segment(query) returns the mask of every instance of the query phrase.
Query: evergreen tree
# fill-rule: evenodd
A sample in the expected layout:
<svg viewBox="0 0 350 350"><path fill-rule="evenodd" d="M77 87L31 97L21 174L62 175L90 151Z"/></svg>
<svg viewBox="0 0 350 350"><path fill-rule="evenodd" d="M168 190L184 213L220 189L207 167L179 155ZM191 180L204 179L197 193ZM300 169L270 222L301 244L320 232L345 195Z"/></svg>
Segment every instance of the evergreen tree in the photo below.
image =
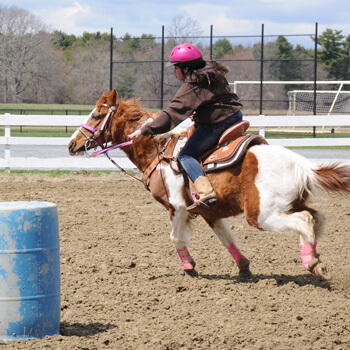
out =
<svg viewBox="0 0 350 350"><path fill-rule="evenodd" d="M297 60L297 56L292 44L288 42L288 40L283 36L279 36L276 41L277 47L277 56L281 59L279 67L278 78L280 80L301 80L300 74L301 62Z"/></svg>
<svg viewBox="0 0 350 350"><path fill-rule="evenodd" d="M214 59L218 59L223 57L225 54L229 54L233 53L233 48L229 40L225 39L220 39L213 45L214 57Z"/></svg>
<svg viewBox="0 0 350 350"><path fill-rule="evenodd" d="M318 39L318 44L323 48L319 51L318 56L319 60L320 60L333 78L337 80L341 80L349 78L349 55L350 37L346 38L341 34L343 32L339 30L326 29Z"/></svg>
<svg viewBox="0 0 350 350"><path fill-rule="evenodd" d="M61 31L56 30L56 31L53 32L52 37L52 41L55 47L62 50L65 50L72 47L77 40L76 36L72 34L70 35L67 34Z"/></svg>

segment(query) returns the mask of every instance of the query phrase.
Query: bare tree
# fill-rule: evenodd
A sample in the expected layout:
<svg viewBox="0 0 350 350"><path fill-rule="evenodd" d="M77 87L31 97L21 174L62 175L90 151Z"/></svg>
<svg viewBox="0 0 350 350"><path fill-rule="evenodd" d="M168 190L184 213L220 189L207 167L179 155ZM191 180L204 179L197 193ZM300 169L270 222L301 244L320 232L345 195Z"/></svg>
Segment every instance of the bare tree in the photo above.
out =
<svg viewBox="0 0 350 350"><path fill-rule="evenodd" d="M40 18L26 10L13 6L9 7L0 5L0 97L3 102L41 102L42 98L38 95L40 90L48 92L48 87L51 72L56 72L59 66L52 53L49 49L52 47L48 33L48 27L42 22ZM59 79L50 80L56 86L60 85ZM45 85L45 88L40 89L40 84Z"/></svg>
<svg viewBox="0 0 350 350"><path fill-rule="evenodd" d="M67 102L78 104L94 104L103 91L107 91L109 87L109 42L98 40L92 40L87 46L77 46L73 49L72 54L73 56L72 65L67 75Z"/></svg>
<svg viewBox="0 0 350 350"><path fill-rule="evenodd" d="M201 30L200 25L198 21L191 18L181 15L177 15L171 20L170 26L167 30L167 34L171 40L168 41L174 41L170 44L178 43L178 44L187 42L195 45L199 38L198 37L202 35L203 31Z"/></svg>

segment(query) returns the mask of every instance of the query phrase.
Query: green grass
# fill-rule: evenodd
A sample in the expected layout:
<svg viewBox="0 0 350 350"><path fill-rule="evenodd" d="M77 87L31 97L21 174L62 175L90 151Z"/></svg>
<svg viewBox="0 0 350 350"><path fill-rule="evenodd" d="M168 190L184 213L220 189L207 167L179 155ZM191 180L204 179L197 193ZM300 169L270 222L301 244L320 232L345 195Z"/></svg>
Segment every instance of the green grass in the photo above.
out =
<svg viewBox="0 0 350 350"><path fill-rule="evenodd" d="M35 104L15 103L0 103L0 109L6 108L7 109L33 109L37 110L42 109L79 109L92 109L95 107L92 105L86 105L64 104Z"/></svg>
<svg viewBox="0 0 350 350"><path fill-rule="evenodd" d="M29 174L33 175L38 174L45 174L51 177L57 177L69 175L99 176L105 174L109 174L122 173L122 171L116 170L34 170L36 169L30 170L11 170L11 172L8 172L3 169L0 169L0 174L6 174L9 176L19 176ZM138 173L138 171L129 170L127 172L134 175Z"/></svg>
<svg viewBox="0 0 350 350"><path fill-rule="evenodd" d="M297 132L293 131L287 132L271 131L269 131L265 133L265 137L268 138L282 139L289 138L309 138L313 137L313 135L310 131L309 133L305 132ZM329 133L316 132L316 138L345 138L350 137L350 133L349 132L345 132Z"/></svg>
<svg viewBox="0 0 350 350"><path fill-rule="evenodd" d="M0 103L0 114L6 113L17 114L45 114L60 115L71 114L69 115L76 114L86 114L91 111L94 107L94 105L85 105L63 104L14 104Z"/></svg>
<svg viewBox="0 0 350 350"><path fill-rule="evenodd" d="M70 137L78 127L70 127L58 126L46 127L40 126L36 127L32 126L22 126L24 127L16 126L11 126L11 136L14 137ZM4 127L0 127L0 136L4 136Z"/></svg>

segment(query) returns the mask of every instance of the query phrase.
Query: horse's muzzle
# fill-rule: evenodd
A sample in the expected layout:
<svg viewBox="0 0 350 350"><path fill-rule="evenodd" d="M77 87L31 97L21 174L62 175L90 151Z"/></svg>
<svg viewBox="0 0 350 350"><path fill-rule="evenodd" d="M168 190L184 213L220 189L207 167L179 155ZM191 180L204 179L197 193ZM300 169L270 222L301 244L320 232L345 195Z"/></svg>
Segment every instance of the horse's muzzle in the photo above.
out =
<svg viewBox="0 0 350 350"><path fill-rule="evenodd" d="M74 142L70 142L68 146L68 148L70 155L73 155L74 154L74 150L73 152L75 145L75 143Z"/></svg>
<svg viewBox="0 0 350 350"><path fill-rule="evenodd" d="M85 153L84 152L84 147L79 148L81 149L76 149L75 151L76 144L74 142L70 142L68 146L69 154L73 156L73 155L77 155Z"/></svg>

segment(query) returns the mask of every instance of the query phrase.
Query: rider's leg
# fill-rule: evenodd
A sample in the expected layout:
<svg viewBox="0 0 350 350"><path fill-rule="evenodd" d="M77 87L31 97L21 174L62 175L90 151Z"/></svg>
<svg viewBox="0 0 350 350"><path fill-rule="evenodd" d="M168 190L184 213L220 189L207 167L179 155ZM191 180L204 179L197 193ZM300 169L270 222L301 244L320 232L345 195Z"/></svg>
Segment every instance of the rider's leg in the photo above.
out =
<svg viewBox="0 0 350 350"><path fill-rule="evenodd" d="M182 149L178 157L181 164L184 169L193 182L199 196L199 202L204 204L204 206L215 204L217 198L210 182L206 177L198 161L198 157L206 152L216 145L222 133L229 127L242 119L242 114L239 110L239 112L227 119L217 124L204 124L197 126L194 132ZM190 210L194 209L197 205L196 202L195 204L186 209Z"/></svg>
<svg viewBox="0 0 350 350"><path fill-rule="evenodd" d="M178 158L182 166L194 184L197 193L199 197L198 201L203 203L203 205L214 204L217 200L216 195L208 179L205 175L200 164L197 159L200 155L204 153L216 144L217 140L217 137L214 138L212 133L213 125L202 125L197 127L194 133L189 139L181 151ZM197 205L195 204L187 208L189 210L194 209Z"/></svg>

